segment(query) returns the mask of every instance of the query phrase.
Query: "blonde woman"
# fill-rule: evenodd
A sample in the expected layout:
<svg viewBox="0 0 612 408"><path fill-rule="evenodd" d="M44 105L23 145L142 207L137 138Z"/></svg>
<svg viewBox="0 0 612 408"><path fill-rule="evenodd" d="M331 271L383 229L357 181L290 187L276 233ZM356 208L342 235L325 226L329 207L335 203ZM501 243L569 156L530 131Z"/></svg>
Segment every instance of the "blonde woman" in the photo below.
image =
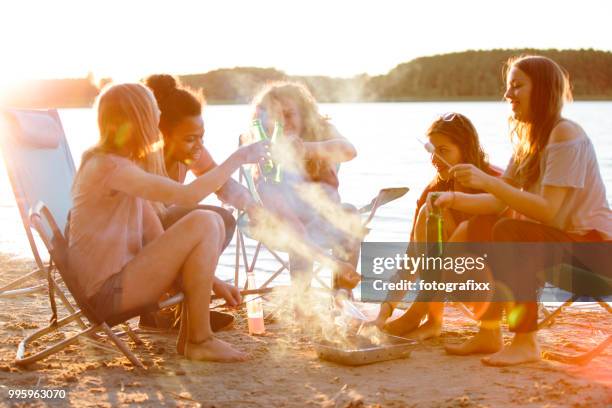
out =
<svg viewBox="0 0 612 408"><path fill-rule="evenodd" d="M225 284L213 276L225 237L223 221L217 213L195 209L164 232L156 211L162 203L192 206L221 187L241 164L256 162L266 155L266 145L261 143L240 148L219 166L188 184L177 183L166 176L162 151L163 143L158 130L159 112L152 93L141 84L120 84L108 87L100 95L97 102L98 122L100 137L99 143L84 154L73 188L74 206L71 213L69 247L69 265L79 271L80 287L101 319L154 303L179 281L186 296L186 318L182 320L177 349L188 358L196 360L237 361L246 359L247 355L213 336L208 313L211 291L226 293Z"/></svg>
<svg viewBox="0 0 612 408"><path fill-rule="evenodd" d="M355 149L319 111L315 99L305 86L292 82L280 82L270 84L262 89L253 100L253 119L260 119L270 135L276 121L284 126L284 136L272 149L274 159L282 166L282 182L273 182L258 178L258 189L266 207L291 227L296 236L288 239L292 282L299 287L308 287L312 277L312 260L329 248L333 250L336 274L334 284L339 287L354 288L360 277L355 271L361 239L361 224L354 208L340 203L338 169L340 163L352 160L357 154ZM300 243L306 244L309 250L304 250Z"/></svg>

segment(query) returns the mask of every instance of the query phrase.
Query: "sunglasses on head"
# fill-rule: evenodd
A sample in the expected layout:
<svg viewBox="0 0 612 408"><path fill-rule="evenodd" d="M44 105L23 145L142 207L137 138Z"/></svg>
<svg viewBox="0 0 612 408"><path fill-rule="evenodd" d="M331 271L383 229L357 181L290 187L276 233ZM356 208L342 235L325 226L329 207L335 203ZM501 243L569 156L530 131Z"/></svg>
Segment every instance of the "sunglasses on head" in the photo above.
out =
<svg viewBox="0 0 612 408"><path fill-rule="evenodd" d="M441 115L440 114L440 119L441 119L446 122L451 122L460 115L454 112L448 112Z"/></svg>

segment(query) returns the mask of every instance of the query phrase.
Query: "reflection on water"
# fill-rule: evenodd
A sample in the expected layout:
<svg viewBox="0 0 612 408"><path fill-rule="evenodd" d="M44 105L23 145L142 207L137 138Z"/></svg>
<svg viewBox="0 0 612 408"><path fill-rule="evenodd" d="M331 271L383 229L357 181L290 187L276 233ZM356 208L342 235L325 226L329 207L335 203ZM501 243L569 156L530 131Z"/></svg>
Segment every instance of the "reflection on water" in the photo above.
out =
<svg viewBox="0 0 612 408"><path fill-rule="evenodd" d="M511 155L511 145L507 135L507 105L501 102L429 102L425 103L321 104L321 111L329 116L340 132L354 143L358 151L358 158L342 165L340 175L342 200L359 206L368 203L380 188L394 186L408 186L411 190L406 196L380 209L371 225L373 229L367 241L407 241L409 234L417 195L435 174L428 155L415 138L422 136L430 123L440 114L451 111L463 113L473 121L492 163L504 167ZM607 189L608 201L612 200L612 102L576 102L566 108L566 116L582 125L593 141ZM245 105L207 106L204 115L206 125L205 144L218 162L227 157L238 144L238 135L249 126L249 107ZM30 251L3 164L0 173L0 251L30 258ZM96 117L91 109L66 109L59 112L77 167L83 151L97 141ZM234 276L234 246L232 245L221 258L218 273L226 279ZM265 269L276 270L277 266L272 259L265 257L259 265ZM218 203L215 197L209 197L205 203ZM287 281L287 274L282 274L281 281Z"/></svg>

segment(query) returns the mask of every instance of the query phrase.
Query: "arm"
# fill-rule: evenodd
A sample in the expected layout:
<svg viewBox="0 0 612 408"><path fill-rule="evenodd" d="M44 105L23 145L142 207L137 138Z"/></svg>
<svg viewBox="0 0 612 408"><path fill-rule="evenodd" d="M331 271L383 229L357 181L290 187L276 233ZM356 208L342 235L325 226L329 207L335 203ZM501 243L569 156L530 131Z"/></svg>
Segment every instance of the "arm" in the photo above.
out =
<svg viewBox="0 0 612 408"><path fill-rule="evenodd" d="M332 138L329 140L317 142L304 142L304 152L306 157L327 160L336 163L340 163L349 161L353 159L358 155L354 145L341 135L334 126L329 125Z"/></svg>
<svg viewBox="0 0 612 408"><path fill-rule="evenodd" d="M488 215L496 215L501 213L508 207L505 203L493 195L488 193L472 194L457 192L447 192L450 208L469 214Z"/></svg>
<svg viewBox="0 0 612 408"><path fill-rule="evenodd" d="M236 171L241 164L255 162L266 154L267 143L257 143L240 148L220 165L185 186L168 178L149 173L136 166L125 166L118 169L108 181L108 186L112 189L152 201L188 206L194 206L211 193L216 191L230 178L232 173Z"/></svg>
<svg viewBox="0 0 612 408"><path fill-rule="evenodd" d="M234 207L244 211L247 211L254 206L258 205L246 188L233 179L229 179L216 193L220 200L230 204Z"/></svg>
<svg viewBox="0 0 612 408"><path fill-rule="evenodd" d="M540 194L531 193L517 188L498 178L488 175L471 165L462 164L453 167L450 172L464 186L485 190L499 200L514 210L536 221L549 224L554 220L560 209L568 192L569 187L544 185ZM580 127L568 121L564 121L555 127L551 133L549 144L572 140L579 137L586 137Z"/></svg>
<svg viewBox="0 0 612 408"><path fill-rule="evenodd" d="M532 219L549 225L555 218L566 196L568 189L564 187L544 186L540 195L520 190L510 185L498 180L489 184L486 190L504 202L512 209Z"/></svg>
<svg viewBox="0 0 612 408"><path fill-rule="evenodd" d="M228 203L241 210L247 210L257 204L247 189L230 177L216 192L216 194L221 201ZM207 150L208 149L203 148L200 157L189 169L197 176L201 176L219 166L218 165Z"/></svg>
<svg viewBox="0 0 612 408"><path fill-rule="evenodd" d="M567 188L550 186L544 186L542 195L532 193L516 188L502 179L485 174L471 165L458 165L453 167L455 176L462 185L483 190L488 192L483 194L445 193L437 200L435 204L472 214L500 214L508 207L536 221L548 224L555 218L567 193Z"/></svg>

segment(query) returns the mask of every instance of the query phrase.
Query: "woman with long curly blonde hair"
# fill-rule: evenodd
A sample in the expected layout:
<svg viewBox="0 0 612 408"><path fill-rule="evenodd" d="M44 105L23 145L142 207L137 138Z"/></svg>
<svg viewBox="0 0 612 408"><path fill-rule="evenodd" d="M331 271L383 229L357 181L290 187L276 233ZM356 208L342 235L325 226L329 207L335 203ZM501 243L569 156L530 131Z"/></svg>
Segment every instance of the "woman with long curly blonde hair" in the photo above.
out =
<svg viewBox="0 0 612 408"><path fill-rule="evenodd" d="M309 251L322 252L324 247L332 249L336 263L335 285L352 288L357 283L359 276L355 271L361 238L361 226L354 207L340 204L338 169L340 164L351 160L357 155L354 146L337 131L327 118L320 114L314 97L304 85L294 82L276 82L265 86L255 97L252 103L253 109L252 117L261 121L268 134L272 134L274 123L282 124L285 134L272 148L273 158L282 168L282 182L273 182L260 176L257 183L259 192L266 207L292 228L293 235L284 238L282 244L289 244L291 278L298 287L307 287L312 277L312 254L304 254ZM305 250L299 243L305 242L310 250Z"/></svg>

